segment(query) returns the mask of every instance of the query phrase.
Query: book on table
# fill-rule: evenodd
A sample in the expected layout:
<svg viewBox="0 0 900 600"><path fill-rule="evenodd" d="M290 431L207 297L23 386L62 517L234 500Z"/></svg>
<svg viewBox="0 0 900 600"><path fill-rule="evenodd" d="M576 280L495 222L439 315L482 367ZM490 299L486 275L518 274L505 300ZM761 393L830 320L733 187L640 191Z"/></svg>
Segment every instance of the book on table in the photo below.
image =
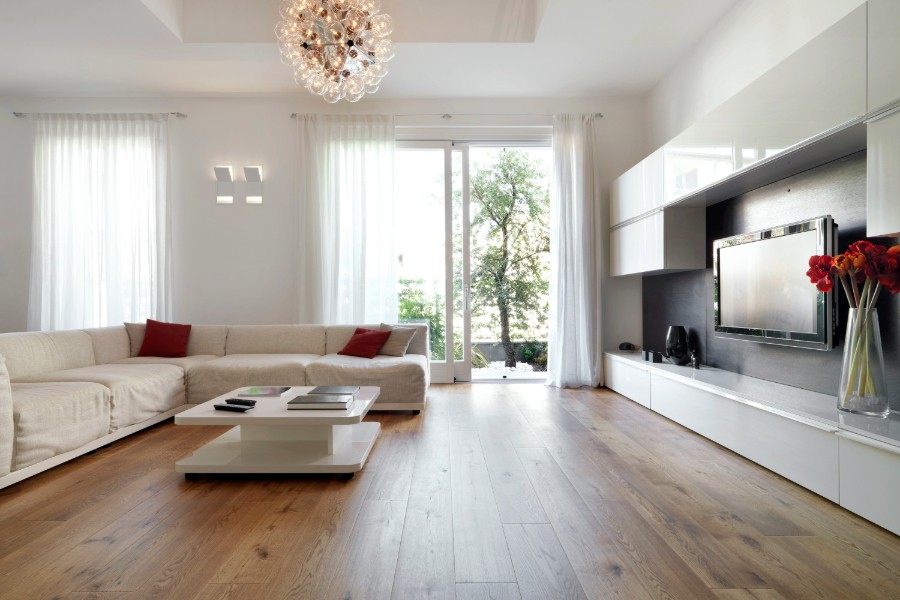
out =
<svg viewBox="0 0 900 600"><path fill-rule="evenodd" d="M277 397L281 396L292 389L290 386L259 386L257 387L250 387L236 395L239 396L262 397Z"/></svg>
<svg viewBox="0 0 900 600"><path fill-rule="evenodd" d="M345 410L353 405L354 399L352 395L332 395L318 394L316 395L302 395L292 399L287 404L287 408L292 410L297 409L343 410Z"/></svg>
<svg viewBox="0 0 900 600"><path fill-rule="evenodd" d="M306 393L310 395L347 395L354 396L360 390L359 386L318 386Z"/></svg>

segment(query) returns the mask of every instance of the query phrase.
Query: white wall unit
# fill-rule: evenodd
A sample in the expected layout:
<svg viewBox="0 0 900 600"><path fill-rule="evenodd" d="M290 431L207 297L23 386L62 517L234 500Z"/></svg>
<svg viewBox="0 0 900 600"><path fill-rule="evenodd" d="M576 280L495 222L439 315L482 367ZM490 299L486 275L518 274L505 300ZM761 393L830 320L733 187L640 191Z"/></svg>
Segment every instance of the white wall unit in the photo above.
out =
<svg viewBox="0 0 900 600"><path fill-rule="evenodd" d="M612 230L610 237L610 271L613 276L658 272L699 269L706 268L706 255L705 208L681 208L664 209Z"/></svg>
<svg viewBox="0 0 900 600"><path fill-rule="evenodd" d="M604 358L604 372L605 386L630 399L646 407L651 408L650 387L650 373L645 366L638 364L632 364L614 359L607 354Z"/></svg>
<svg viewBox="0 0 900 600"><path fill-rule="evenodd" d="M846 432L839 432L840 448L840 504L847 509L868 519L895 533L900 535L900 513L897 502L900 497L900 448L872 440L866 437Z"/></svg>
<svg viewBox="0 0 900 600"><path fill-rule="evenodd" d="M786 149L842 124L853 121L866 114L866 7L862 6L819 35L664 146L665 203L671 203L724 179L763 160L783 153Z"/></svg>
<svg viewBox="0 0 900 600"><path fill-rule="evenodd" d="M696 122L855 9L865 4L865 0L742 0L735 5L665 76L647 98L647 113L648 133L646 148L651 149L659 147Z"/></svg>
<svg viewBox="0 0 900 600"><path fill-rule="evenodd" d="M697 220L689 213L672 213L670 208L703 207L862 149L866 143L861 124L866 113L866 6L858 7L615 181L611 189L610 218L611 227L611 275L624 275L660 271L705 268L705 227L697 228ZM655 230L663 232L662 253L647 238ZM661 205L667 208L661 226L656 212ZM638 247L642 257L632 256Z"/></svg>
<svg viewBox="0 0 900 600"><path fill-rule="evenodd" d="M610 236L610 275L615 276L636 274L663 268L664 263L663 244L664 217L662 212L657 212L611 231Z"/></svg>
<svg viewBox="0 0 900 600"><path fill-rule="evenodd" d="M900 512L895 507L900 494L900 413L881 420L837 411L835 397L707 367L696 370L664 363L653 364L642 361L638 355L627 353L606 353L604 358L609 388L647 407L646 383L649 379L649 408L829 499L895 533L900 534Z"/></svg>
<svg viewBox="0 0 900 600"><path fill-rule="evenodd" d="M831 429L792 419L677 382L655 373L651 373L652 406L653 410L743 456L835 502L839 501L838 460L838 440Z"/></svg>
<svg viewBox="0 0 900 600"><path fill-rule="evenodd" d="M709 205L753 188L726 186L717 194L717 187L740 174L754 172L745 182L757 187L785 177L784 169L777 162L794 161L794 173L860 150L865 142L859 135L837 136L843 128L855 126L867 113L866 95L867 7L861 6L800 48L623 175L613 186L612 225L659 206L660 180L663 204ZM791 151L800 147L813 161L798 160ZM822 134L840 143L818 144ZM818 145L813 149L806 149L814 140Z"/></svg>
<svg viewBox="0 0 900 600"><path fill-rule="evenodd" d="M867 126L867 236L900 236L900 106L896 111L870 121Z"/></svg>
<svg viewBox="0 0 900 600"><path fill-rule="evenodd" d="M869 0L868 5L868 111L876 111L900 98L900 3L895 0Z"/></svg>
<svg viewBox="0 0 900 600"><path fill-rule="evenodd" d="M651 211L663 205L663 149L659 149L614 181L611 188L610 211L610 225L614 226Z"/></svg>
<svg viewBox="0 0 900 600"><path fill-rule="evenodd" d="M646 212L643 190L643 184L645 161L642 161L630 169L614 181L611 187L610 200L610 224L615 225L626 221Z"/></svg>

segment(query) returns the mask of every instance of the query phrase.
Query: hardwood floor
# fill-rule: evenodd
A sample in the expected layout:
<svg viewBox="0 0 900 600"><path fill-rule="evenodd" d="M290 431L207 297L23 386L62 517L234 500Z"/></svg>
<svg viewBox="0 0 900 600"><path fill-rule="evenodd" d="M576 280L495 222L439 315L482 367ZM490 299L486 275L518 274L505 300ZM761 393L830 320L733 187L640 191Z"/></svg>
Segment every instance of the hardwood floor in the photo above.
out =
<svg viewBox="0 0 900 600"><path fill-rule="evenodd" d="M205 477L190 482L174 471L173 462L222 432L222 428L176 426L169 421L0 492L0 598L145 599L454 599L458 600L643 599L759 600L900 598L900 538L607 390L560 390L533 384L433 385L423 414L371 413L384 427L365 470L348 482L336 477Z"/></svg>

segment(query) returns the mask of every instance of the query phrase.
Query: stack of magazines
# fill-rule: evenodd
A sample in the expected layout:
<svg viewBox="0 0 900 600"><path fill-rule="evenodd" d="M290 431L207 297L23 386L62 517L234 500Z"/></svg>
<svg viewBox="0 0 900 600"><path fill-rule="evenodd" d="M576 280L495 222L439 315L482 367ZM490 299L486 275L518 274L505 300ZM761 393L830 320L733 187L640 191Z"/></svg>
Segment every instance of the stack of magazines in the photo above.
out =
<svg viewBox="0 0 900 600"><path fill-rule="evenodd" d="M355 395L359 390L359 386L318 386L306 394L298 396L287 402L287 408L291 410L305 410L309 409L330 410L348 410L353 404Z"/></svg>

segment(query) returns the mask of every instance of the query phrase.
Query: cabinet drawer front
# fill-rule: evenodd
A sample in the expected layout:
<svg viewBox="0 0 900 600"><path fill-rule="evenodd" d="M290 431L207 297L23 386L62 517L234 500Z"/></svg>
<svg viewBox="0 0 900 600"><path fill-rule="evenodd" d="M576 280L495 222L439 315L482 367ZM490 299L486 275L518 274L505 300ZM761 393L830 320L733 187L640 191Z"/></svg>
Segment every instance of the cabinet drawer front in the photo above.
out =
<svg viewBox="0 0 900 600"><path fill-rule="evenodd" d="M900 454L895 453L852 440L854 436L841 433L839 437L840 451L840 504L845 508L895 533L900 535L900 511L897 503L900 496Z"/></svg>
<svg viewBox="0 0 900 600"><path fill-rule="evenodd" d="M650 404L650 375L648 371L637 366L632 366L607 357L604 361L605 375L605 386L630 399L649 408Z"/></svg>
<svg viewBox="0 0 900 600"><path fill-rule="evenodd" d="M839 486L838 477L838 439L833 433L745 404L654 374L650 378L653 410L684 426L834 502L838 501Z"/></svg>

